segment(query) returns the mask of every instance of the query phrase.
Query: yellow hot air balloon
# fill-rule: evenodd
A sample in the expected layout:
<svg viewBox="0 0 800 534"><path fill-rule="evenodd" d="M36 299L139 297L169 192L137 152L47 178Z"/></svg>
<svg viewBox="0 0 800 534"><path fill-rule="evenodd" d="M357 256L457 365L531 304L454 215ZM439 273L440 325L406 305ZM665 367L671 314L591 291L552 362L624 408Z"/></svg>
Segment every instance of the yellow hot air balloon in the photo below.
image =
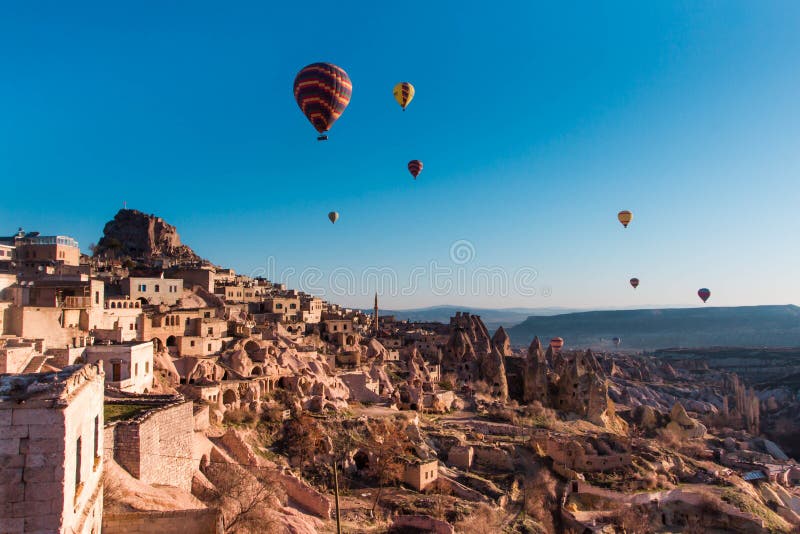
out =
<svg viewBox="0 0 800 534"><path fill-rule="evenodd" d="M623 210L618 213L618 219L620 223L622 223L625 228L627 228L628 224L632 221L633 217L633 213L627 210Z"/></svg>
<svg viewBox="0 0 800 534"><path fill-rule="evenodd" d="M394 97L401 106L404 111L415 95L415 90L413 85L408 82L400 82L394 87L393 92Z"/></svg>

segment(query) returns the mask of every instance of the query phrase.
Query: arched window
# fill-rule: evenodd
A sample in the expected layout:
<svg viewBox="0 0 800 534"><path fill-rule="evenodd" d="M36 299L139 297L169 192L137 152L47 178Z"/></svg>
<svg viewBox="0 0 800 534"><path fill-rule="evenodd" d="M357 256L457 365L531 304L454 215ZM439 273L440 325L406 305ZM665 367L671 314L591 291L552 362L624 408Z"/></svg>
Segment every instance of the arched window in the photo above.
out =
<svg viewBox="0 0 800 534"><path fill-rule="evenodd" d="M116 303L112 301L110 307L113 308L111 309L116 308Z"/></svg>

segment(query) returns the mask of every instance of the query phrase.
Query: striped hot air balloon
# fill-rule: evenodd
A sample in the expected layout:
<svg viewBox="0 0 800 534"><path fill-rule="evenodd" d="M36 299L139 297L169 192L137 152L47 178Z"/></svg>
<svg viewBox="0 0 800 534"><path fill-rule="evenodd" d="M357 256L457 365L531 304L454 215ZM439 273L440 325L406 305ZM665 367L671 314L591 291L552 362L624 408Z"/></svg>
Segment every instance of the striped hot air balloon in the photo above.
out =
<svg viewBox="0 0 800 534"><path fill-rule="evenodd" d="M555 350L559 350L563 347L564 343L564 339L560 337L556 337L550 340L550 347L551 347Z"/></svg>
<svg viewBox="0 0 800 534"><path fill-rule="evenodd" d="M706 303L709 298L710 298L711 294L710 290L706 288L700 288L697 293L700 299L705 303Z"/></svg>
<svg viewBox="0 0 800 534"><path fill-rule="evenodd" d="M623 210L618 213L618 219L621 224L626 228L633 218L633 213L627 210Z"/></svg>
<svg viewBox="0 0 800 534"><path fill-rule="evenodd" d="M394 99L401 105L403 112L414 97L415 93L414 85L408 82L401 82L396 84L393 90Z"/></svg>
<svg viewBox="0 0 800 534"><path fill-rule="evenodd" d="M350 100L352 92L352 84L346 72L338 66L328 63L314 63L303 68L297 75L294 82L294 96L301 110L320 134L317 140L327 140L326 133L344 111Z"/></svg>
<svg viewBox="0 0 800 534"><path fill-rule="evenodd" d="M420 174L423 168L423 163L419 160L411 160L408 164L408 168L415 180L419 174Z"/></svg>
<svg viewBox="0 0 800 534"><path fill-rule="evenodd" d="M634 277L635 278L631 278L630 281L631 286L635 289L638 287L639 283L639 279Z"/></svg>

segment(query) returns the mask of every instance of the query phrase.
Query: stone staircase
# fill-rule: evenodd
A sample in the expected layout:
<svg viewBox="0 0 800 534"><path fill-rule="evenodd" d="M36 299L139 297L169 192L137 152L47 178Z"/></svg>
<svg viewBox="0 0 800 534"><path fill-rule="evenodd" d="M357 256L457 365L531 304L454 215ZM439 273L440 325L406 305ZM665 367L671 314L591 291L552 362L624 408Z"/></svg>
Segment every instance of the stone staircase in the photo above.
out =
<svg viewBox="0 0 800 534"><path fill-rule="evenodd" d="M29 362L22 372L25 374L36 373L40 372L41 369L44 364L51 357L49 356L40 354L36 354Z"/></svg>

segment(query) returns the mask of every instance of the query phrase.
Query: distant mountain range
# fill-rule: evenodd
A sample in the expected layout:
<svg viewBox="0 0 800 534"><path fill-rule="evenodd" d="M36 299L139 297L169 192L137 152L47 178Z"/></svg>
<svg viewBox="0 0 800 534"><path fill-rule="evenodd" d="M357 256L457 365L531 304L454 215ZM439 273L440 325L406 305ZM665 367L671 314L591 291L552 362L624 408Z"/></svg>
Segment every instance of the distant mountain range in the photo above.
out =
<svg viewBox="0 0 800 534"><path fill-rule="evenodd" d="M564 337L567 347L612 348L612 338L619 336L622 340L621 349L651 349L673 347L741 346L746 347L800 347L800 308L794 305L766 306L681 308L575 312L548 316L532 316L507 330L513 344L517 346L527 346L536 334L544 341L557 336Z"/></svg>
<svg viewBox="0 0 800 534"><path fill-rule="evenodd" d="M393 315L396 320L405 320L417 322L437 322L448 323L450 318L458 311L479 315L489 330L494 330L502 325L506 328L522 322L531 316L544 316L567 313L576 309L552 307L548 308L514 308L496 309L478 308L463 306L444 305L440 306L406 310L379 310L379 314L384 316ZM365 309L364 312L371 313L373 309Z"/></svg>

